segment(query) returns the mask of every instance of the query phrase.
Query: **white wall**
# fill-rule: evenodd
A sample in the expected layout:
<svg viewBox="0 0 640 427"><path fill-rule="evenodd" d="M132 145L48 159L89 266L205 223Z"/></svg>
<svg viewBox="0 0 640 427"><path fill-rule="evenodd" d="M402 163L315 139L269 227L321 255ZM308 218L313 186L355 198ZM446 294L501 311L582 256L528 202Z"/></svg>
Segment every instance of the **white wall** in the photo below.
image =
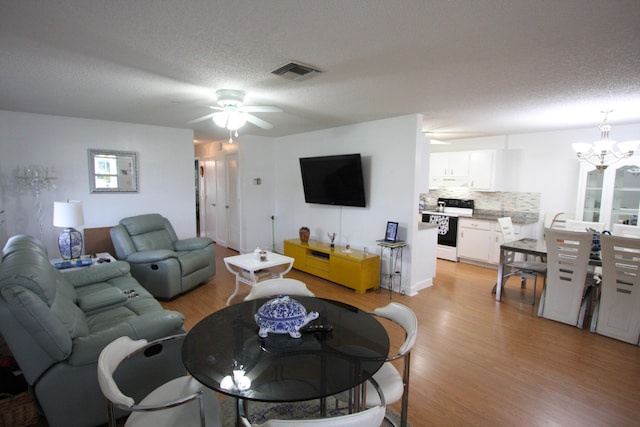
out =
<svg viewBox="0 0 640 427"><path fill-rule="evenodd" d="M241 223L241 236L242 252L250 252L259 247L263 249L283 251L282 242L278 242L275 227L278 223L276 215L276 164L274 147L275 143L272 138L256 137L247 136L242 138L239 144L240 190L241 194L240 201L242 214ZM255 183L256 178L260 180L260 184Z"/></svg>
<svg viewBox="0 0 640 427"><path fill-rule="evenodd" d="M416 172L416 144L425 140L420 133L421 118L418 114L299 134L275 139L275 173L276 243L279 250L283 250L283 240L297 237L299 228L305 226L310 227L312 239L328 242L327 233L336 232L336 244L343 245L349 244L358 249L366 247L372 252L379 252L375 241L384 237L386 222L390 220L399 222L401 239L406 240L410 247L417 229L417 216L418 193L415 182ZM360 153L362 157L367 207L363 208L330 206L305 203L299 164L299 157L345 154ZM412 255L410 249L404 255L403 282L409 284L414 282L409 268Z"/></svg>
<svg viewBox="0 0 640 427"><path fill-rule="evenodd" d="M180 238L195 236L194 151L192 130L44 115L0 111L0 171L2 204L6 211L5 222L0 234L0 242L3 246L7 238L15 234L24 233L39 237L40 232L32 207L35 199L32 192L18 191L14 177L16 168L36 164L56 169L56 188L42 193L41 197L44 215L44 241L51 256L58 255L57 236L61 230L52 226L52 206L54 200L75 199L83 202L85 227L98 227L115 225L123 217L145 213L157 212L169 218ZM89 193L88 168L88 148L130 151L138 152L139 172L139 193Z"/></svg>

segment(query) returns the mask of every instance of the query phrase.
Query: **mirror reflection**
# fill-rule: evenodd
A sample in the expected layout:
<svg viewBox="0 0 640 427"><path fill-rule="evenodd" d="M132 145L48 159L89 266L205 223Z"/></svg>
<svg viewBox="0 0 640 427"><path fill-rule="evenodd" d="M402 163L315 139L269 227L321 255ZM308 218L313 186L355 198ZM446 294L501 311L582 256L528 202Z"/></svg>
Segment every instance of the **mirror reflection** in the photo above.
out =
<svg viewBox="0 0 640 427"><path fill-rule="evenodd" d="M138 192L137 183L138 179L137 174L137 153L131 152L89 149L89 172L90 190L92 193L99 192Z"/></svg>

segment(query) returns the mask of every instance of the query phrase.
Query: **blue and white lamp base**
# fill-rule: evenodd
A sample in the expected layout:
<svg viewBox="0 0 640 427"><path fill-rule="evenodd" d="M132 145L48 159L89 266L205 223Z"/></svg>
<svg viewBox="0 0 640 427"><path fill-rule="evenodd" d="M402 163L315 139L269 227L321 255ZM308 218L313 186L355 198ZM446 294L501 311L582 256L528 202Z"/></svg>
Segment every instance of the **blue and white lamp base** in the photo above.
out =
<svg viewBox="0 0 640 427"><path fill-rule="evenodd" d="M81 257L83 243L82 234L78 231L72 228L67 228L59 235L58 240L59 250L61 255L63 259L77 259Z"/></svg>

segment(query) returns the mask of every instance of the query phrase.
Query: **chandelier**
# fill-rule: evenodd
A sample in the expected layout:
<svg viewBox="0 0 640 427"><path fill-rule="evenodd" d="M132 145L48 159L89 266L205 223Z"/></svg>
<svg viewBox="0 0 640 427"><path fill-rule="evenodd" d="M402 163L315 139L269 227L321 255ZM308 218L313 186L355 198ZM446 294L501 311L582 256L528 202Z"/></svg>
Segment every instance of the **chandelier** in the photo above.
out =
<svg viewBox="0 0 640 427"><path fill-rule="evenodd" d="M612 127L607 123L608 115L613 110L601 111L604 115L603 123L599 126L600 132L600 139L592 143L580 142L572 144L578 158L596 167L597 170L604 170L610 165L622 159L632 156L640 143L640 140L633 140L616 143L616 141L609 139L609 134Z"/></svg>

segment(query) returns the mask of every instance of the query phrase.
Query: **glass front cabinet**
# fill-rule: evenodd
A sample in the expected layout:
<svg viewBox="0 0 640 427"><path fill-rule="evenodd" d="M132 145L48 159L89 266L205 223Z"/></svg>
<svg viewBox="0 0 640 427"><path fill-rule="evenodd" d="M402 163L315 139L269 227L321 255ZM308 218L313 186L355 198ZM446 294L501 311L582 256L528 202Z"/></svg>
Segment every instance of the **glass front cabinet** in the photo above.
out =
<svg viewBox="0 0 640 427"><path fill-rule="evenodd" d="M581 164L580 173L578 197L576 212L576 219L593 222L604 222L607 229L611 229L612 225L616 223L638 225L638 217L640 209L640 158L634 157L628 159L624 159L610 166L604 170L598 170L593 166L585 163Z"/></svg>

